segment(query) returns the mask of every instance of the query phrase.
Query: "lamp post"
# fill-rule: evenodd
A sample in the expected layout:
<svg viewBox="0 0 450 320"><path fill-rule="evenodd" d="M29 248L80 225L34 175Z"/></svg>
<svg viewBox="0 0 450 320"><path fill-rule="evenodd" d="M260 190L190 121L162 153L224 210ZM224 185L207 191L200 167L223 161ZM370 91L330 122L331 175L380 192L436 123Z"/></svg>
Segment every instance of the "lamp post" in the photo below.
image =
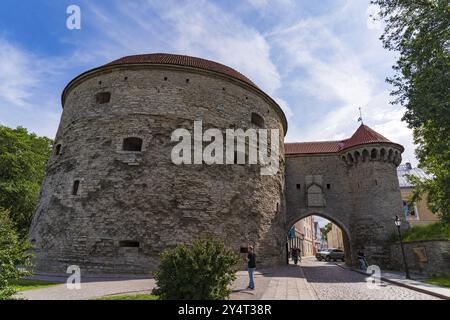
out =
<svg viewBox="0 0 450 320"><path fill-rule="evenodd" d="M407 264L404 248L402 240L400 228L401 224L401 221L397 215L396 214L394 222L397 228L399 237L400 243L403 259L406 277L406 279L411 279L410 277L409 270Z"/></svg>

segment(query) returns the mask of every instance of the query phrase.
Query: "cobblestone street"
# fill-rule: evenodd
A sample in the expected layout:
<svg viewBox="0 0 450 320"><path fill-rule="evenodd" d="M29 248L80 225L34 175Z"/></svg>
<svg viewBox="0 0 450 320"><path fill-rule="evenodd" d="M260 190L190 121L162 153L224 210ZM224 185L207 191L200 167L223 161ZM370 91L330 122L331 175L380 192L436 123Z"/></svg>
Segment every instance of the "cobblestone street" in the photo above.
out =
<svg viewBox="0 0 450 320"><path fill-rule="evenodd" d="M301 263L304 275L309 283L318 299L335 299L346 300L350 299L365 300L371 299L394 300L409 300L438 299L432 296L409 289L390 284L383 281L377 289L369 289L366 282L366 276L350 270L344 269L332 262L318 262L315 258L309 257L303 259Z"/></svg>

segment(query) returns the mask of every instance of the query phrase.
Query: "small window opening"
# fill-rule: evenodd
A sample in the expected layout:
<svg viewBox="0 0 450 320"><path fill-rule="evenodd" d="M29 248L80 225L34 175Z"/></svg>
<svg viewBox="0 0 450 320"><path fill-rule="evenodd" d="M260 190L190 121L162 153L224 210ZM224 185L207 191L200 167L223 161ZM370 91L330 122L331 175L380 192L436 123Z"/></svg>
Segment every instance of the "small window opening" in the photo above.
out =
<svg viewBox="0 0 450 320"><path fill-rule="evenodd" d="M61 153L61 146L62 148L61 144L57 144L55 148L55 155L60 155Z"/></svg>
<svg viewBox="0 0 450 320"><path fill-rule="evenodd" d="M296 188L299 189L301 189L301 185L300 184L296 184Z"/></svg>
<svg viewBox="0 0 450 320"><path fill-rule="evenodd" d="M124 80L127 81L128 79L127 75L125 78L124 76Z"/></svg>
<svg viewBox="0 0 450 320"><path fill-rule="evenodd" d="M328 190L331 189L331 184L327 184L327 188Z"/></svg>
<svg viewBox="0 0 450 320"><path fill-rule="evenodd" d="M133 247L137 248L141 245L140 244L138 241L126 240L122 240L124 241L119 241L119 247L129 247L127 248Z"/></svg>
<svg viewBox="0 0 450 320"><path fill-rule="evenodd" d="M102 83L102 81L98 81L98 84L101 85Z"/></svg>
<svg viewBox="0 0 450 320"><path fill-rule="evenodd" d="M72 193L72 195L78 195L80 181L79 180L75 180L73 184Z"/></svg>
<svg viewBox="0 0 450 320"><path fill-rule="evenodd" d="M256 113L252 113L251 116L251 122L256 125L260 127L264 127L264 118L260 116L260 115Z"/></svg>
<svg viewBox="0 0 450 320"><path fill-rule="evenodd" d="M109 92L100 92L96 94L96 102L100 104L109 103L110 101L111 93Z"/></svg>
<svg viewBox="0 0 450 320"><path fill-rule="evenodd" d="M169 79L166 77L164 77L164 81L167 81Z"/></svg>
<svg viewBox="0 0 450 320"><path fill-rule="evenodd" d="M186 79L186 83L189 83L189 79Z"/></svg>
<svg viewBox="0 0 450 320"><path fill-rule="evenodd" d="M143 142L141 138L134 137L124 138L123 143L122 150L125 151L138 151L136 152L142 151L142 144Z"/></svg>

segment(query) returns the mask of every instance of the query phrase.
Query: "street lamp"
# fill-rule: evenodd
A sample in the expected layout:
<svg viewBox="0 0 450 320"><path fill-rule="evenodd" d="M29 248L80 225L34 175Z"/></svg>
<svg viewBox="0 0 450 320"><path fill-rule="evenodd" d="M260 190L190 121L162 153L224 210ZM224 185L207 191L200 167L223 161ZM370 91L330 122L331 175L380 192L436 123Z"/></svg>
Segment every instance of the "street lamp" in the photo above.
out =
<svg viewBox="0 0 450 320"><path fill-rule="evenodd" d="M401 224L401 221L397 215L396 214L394 222L397 228L399 237L402 254L403 258L405 271L406 275L406 279L411 279L410 276L407 264L404 248L402 240L400 228Z"/></svg>

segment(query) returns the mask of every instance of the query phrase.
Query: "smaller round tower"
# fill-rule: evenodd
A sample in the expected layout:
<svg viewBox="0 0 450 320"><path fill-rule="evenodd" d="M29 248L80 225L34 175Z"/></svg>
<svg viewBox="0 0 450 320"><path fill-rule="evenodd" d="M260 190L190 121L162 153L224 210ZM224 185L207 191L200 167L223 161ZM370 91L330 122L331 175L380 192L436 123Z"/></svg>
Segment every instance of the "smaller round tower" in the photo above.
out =
<svg viewBox="0 0 450 320"><path fill-rule="evenodd" d="M377 264L381 267L389 264L389 238L395 231L394 216L398 216L404 220L401 196L396 169L401 162L401 155L404 149L401 145L392 142L367 126L362 124L350 139L346 140L344 146L340 152L341 160L345 162L349 179L353 208L351 216L352 252L352 261L356 261L356 254L361 249L368 259L369 264Z"/></svg>

